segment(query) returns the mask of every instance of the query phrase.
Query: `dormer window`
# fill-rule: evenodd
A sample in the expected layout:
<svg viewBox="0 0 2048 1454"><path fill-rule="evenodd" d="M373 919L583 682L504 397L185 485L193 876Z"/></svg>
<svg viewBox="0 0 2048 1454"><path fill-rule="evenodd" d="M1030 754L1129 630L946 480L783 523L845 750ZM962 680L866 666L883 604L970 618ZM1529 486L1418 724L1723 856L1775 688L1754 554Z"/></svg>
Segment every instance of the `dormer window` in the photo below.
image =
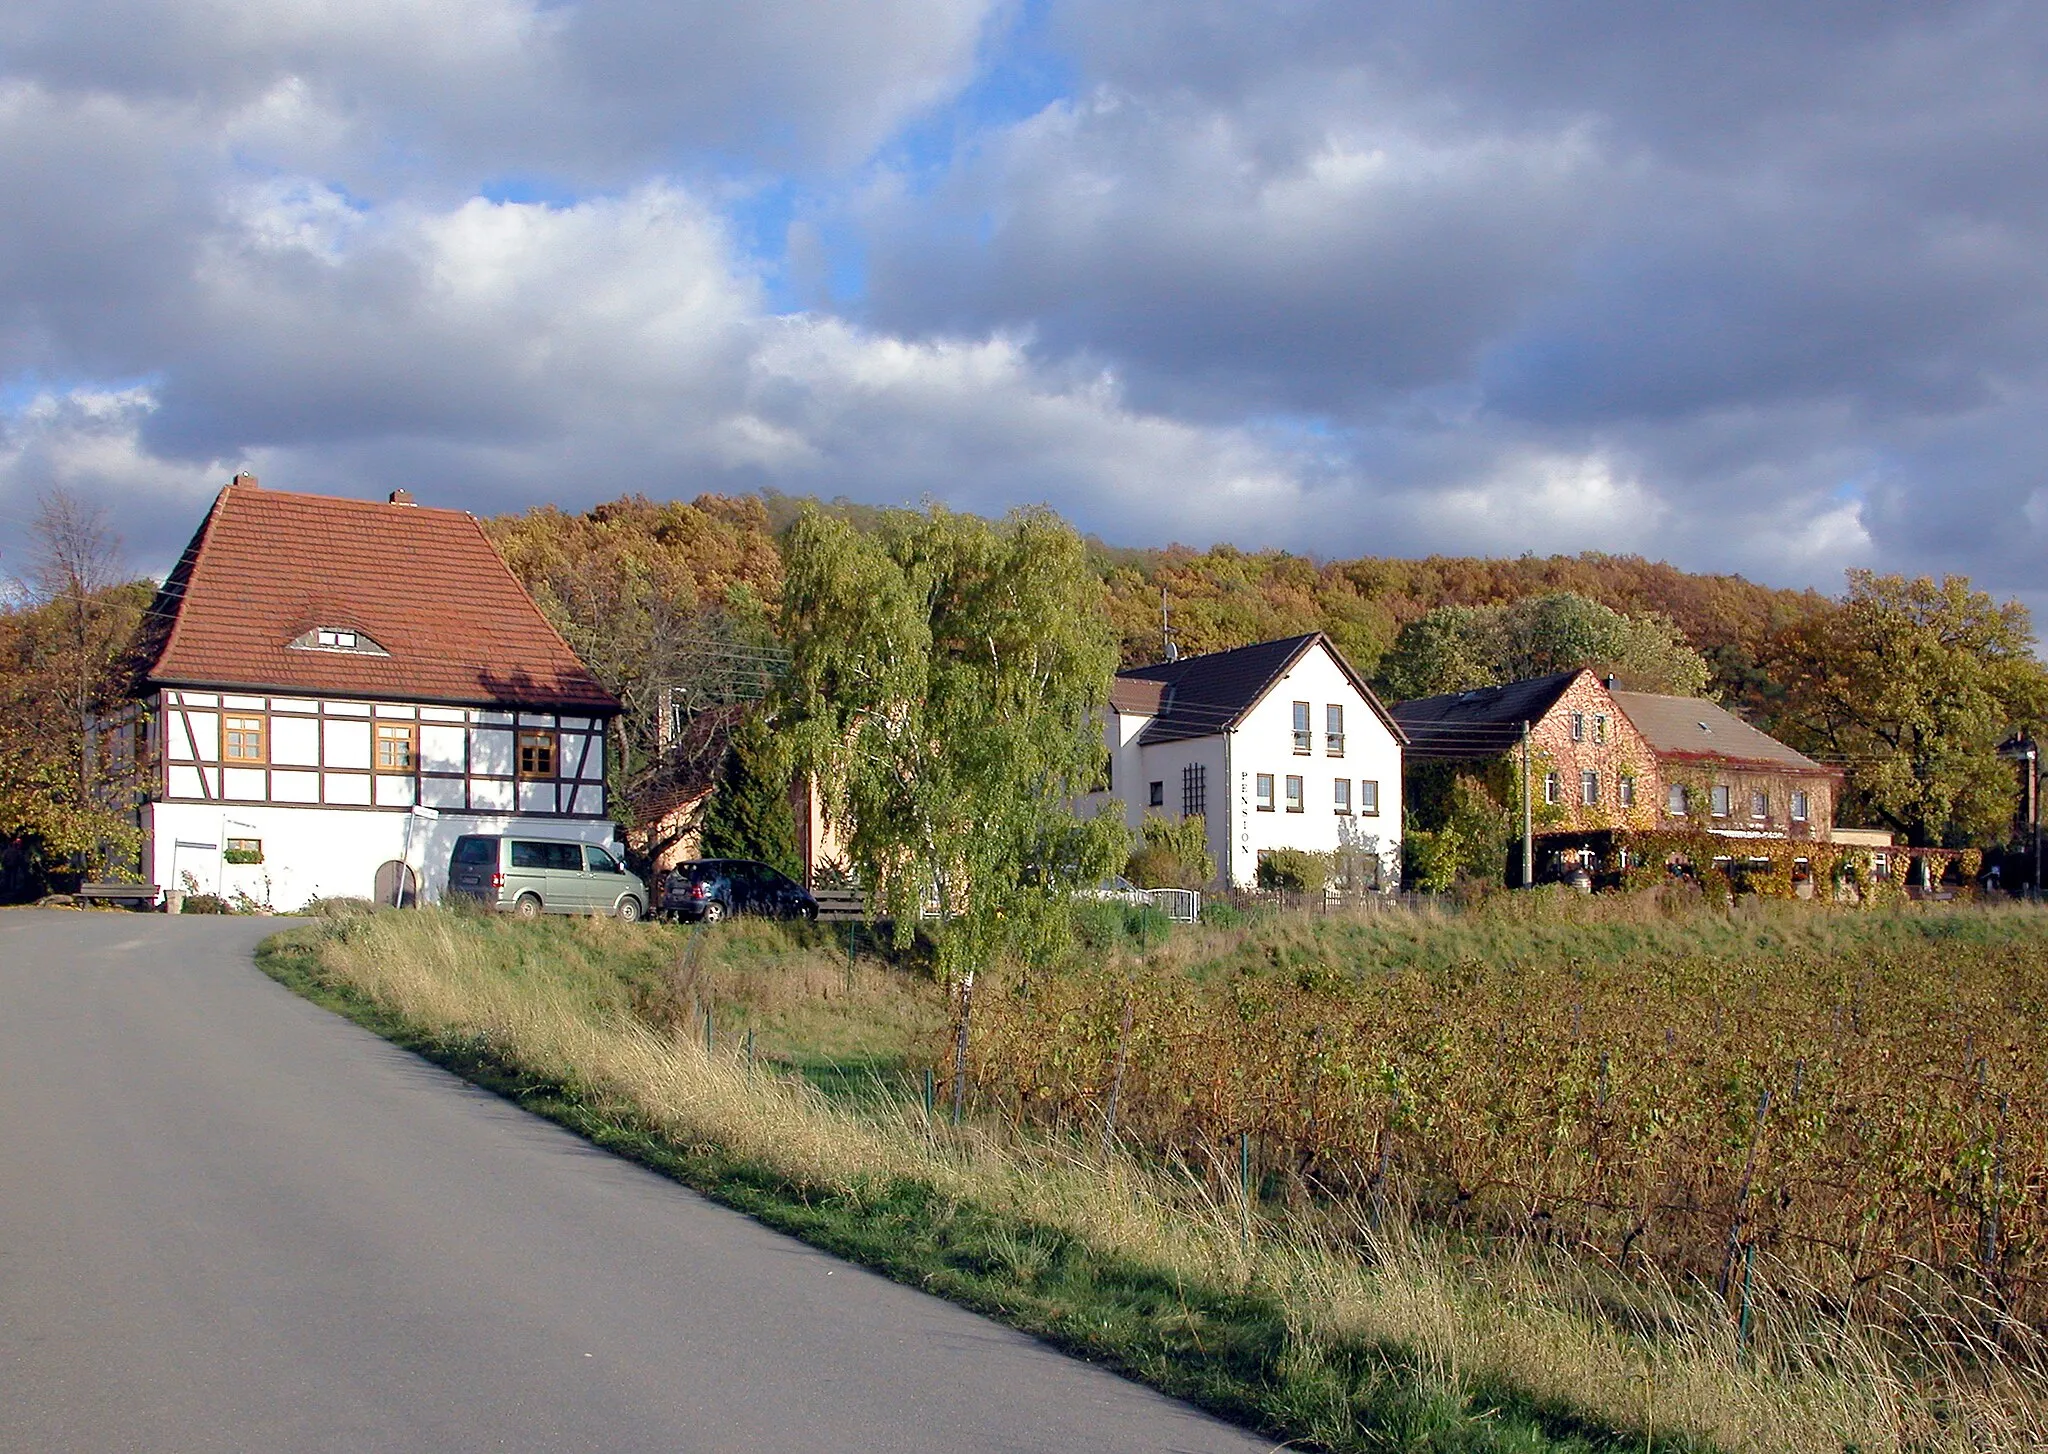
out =
<svg viewBox="0 0 2048 1454"><path fill-rule="evenodd" d="M291 649L383 656L390 654L367 634L356 628L337 626L320 626L307 631L289 643Z"/></svg>

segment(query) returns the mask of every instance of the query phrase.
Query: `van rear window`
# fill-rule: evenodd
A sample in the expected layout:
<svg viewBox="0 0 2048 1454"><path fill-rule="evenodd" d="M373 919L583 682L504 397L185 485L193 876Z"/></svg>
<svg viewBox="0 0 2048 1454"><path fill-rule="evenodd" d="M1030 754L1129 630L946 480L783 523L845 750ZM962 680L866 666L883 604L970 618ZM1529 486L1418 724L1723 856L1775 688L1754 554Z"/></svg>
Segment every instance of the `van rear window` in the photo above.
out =
<svg viewBox="0 0 2048 1454"><path fill-rule="evenodd" d="M498 840L490 837L465 836L458 839L453 850L453 862L462 865L490 865L496 862Z"/></svg>

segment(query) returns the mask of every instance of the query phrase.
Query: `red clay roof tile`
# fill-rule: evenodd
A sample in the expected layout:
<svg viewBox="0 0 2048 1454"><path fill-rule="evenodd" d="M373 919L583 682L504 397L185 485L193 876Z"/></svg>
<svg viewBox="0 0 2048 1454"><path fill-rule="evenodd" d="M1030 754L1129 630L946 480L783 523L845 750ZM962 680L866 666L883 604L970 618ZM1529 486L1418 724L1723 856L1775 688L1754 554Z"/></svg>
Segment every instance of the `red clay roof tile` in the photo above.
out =
<svg viewBox="0 0 2048 1454"><path fill-rule="evenodd" d="M616 713L620 704L590 673L539 610L471 516L461 511L280 492L237 479L221 492L162 591L155 609L160 647L146 675L149 682L381 697L472 705L515 705ZM296 648L288 643L323 626L353 630L368 637L388 655Z"/></svg>

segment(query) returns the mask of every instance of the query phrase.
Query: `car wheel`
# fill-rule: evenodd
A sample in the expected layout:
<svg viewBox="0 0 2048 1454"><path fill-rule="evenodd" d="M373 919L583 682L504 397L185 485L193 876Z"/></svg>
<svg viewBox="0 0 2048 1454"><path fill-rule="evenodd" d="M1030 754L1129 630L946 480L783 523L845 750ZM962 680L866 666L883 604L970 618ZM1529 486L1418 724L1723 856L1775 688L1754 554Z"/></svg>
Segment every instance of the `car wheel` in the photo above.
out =
<svg viewBox="0 0 2048 1454"><path fill-rule="evenodd" d="M542 903L538 896L529 893L521 895L515 904L513 912L516 917L523 920L536 920L542 912Z"/></svg>
<svg viewBox="0 0 2048 1454"><path fill-rule="evenodd" d="M616 915L621 921L629 923L637 922L642 916L641 906L637 900L630 896L625 896L619 902L616 909Z"/></svg>
<svg viewBox="0 0 2048 1454"><path fill-rule="evenodd" d="M702 920L706 923L715 923L727 917L726 907L720 902L714 900L706 903L702 911Z"/></svg>

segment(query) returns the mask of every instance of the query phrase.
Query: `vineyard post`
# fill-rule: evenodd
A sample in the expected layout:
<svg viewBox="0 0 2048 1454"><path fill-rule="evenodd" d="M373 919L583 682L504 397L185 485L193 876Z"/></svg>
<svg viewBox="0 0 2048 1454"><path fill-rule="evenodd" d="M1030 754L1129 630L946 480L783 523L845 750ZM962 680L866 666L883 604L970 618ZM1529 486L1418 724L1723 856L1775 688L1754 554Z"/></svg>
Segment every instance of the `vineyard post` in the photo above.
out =
<svg viewBox="0 0 2048 1454"><path fill-rule="evenodd" d="M1767 1086L1761 1094L1742 1181L1739 1189L1729 1235L1728 1247L1717 1289L1724 1300L1729 1294L1735 1262L1742 1246L1742 1233L1746 1219L1746 1201L1751 1187L1765 1122L1771 1101L1771 1090Z"/></svg>
<svg viewBox="0 0 2048 1454"><path fill-rule="evenodd" d="M1126 1069L1128 1044L1133 1022L1133 1000L1127 992L1123 1005L1111 1087L1107 1102L1103 1138L1103 1148L1106 1155L1114 1142L1121 1089Z"/></svg>
<svg viewBox="0 0 2048 1454"><path fill-rule="evenodd" d="M960 997L960 1015L955 1050L954 1080L950 1123L957 1128L962 1120L966 1090L967 1058L972 989L974 977L973 970L968 970L962 977Z"/></svg>
<svg viewBox="0 0 2048 1454"><path fill-rule="evenodd" d="M704 1011L703 1026L704 1048L708 1058L712 1053L714 1046L714 1010L708 1001Z"/></svg>
<svg viewBox="0 0 2048 1454"><path fill-rule="evenodd" d="M1522 802L1522 848L1521 887L1527 888L1533 885L1533 806L1531 780L1530 741L1530 724L1525 720L1520 726L1520 755Z"/></svg>

